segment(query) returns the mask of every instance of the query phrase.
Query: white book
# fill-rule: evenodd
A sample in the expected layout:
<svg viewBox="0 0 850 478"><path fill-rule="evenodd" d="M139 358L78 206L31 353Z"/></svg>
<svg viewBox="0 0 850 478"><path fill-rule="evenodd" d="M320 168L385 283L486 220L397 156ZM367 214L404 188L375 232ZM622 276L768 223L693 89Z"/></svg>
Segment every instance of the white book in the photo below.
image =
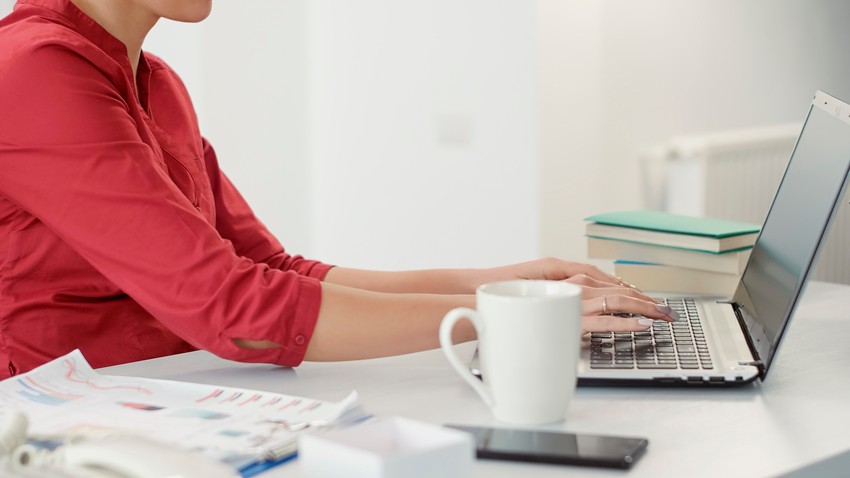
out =
<svg viewBox="0 0 850 478"><path fill-rule="evenodd" d="M738 275L742 273L746 265L751 249L740 250L721 253L712 253L704 251L693 250L607 239L587 237L587 249L588 257L592 259L605 259L649 263Z"/></svg>
<svg viewBox="0 0 850 478"><path fill-rule="evenodd" d="M739 275L653 264L622 262L614 262L614 273L624 281L636 286L643 291L679 293L725 297L729 297L733 295L739 281Z"/></svg>

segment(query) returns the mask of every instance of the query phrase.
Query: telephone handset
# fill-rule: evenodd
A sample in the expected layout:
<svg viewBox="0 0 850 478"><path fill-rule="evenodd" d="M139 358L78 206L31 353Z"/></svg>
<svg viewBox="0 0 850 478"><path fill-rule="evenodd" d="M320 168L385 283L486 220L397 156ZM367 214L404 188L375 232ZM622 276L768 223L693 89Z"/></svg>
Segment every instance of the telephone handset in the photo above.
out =
<svg viewBox="0 0 850 478"><path fill-rule="evenodd" d="M192 478L196 477L211 478L238 478L236 471L219 462L201 455L177 449L145 438L134 436L115 436L88 440L61 446L53 451L42 450L25 443L27 422L23 414L13 411L6 411L0 419L0 452L9 468L36 477L43 471L45 476L58 476L70 478Z"/></svg>
<svg viewBox="0 0 850 478"><path fill-rule="evenodd" d="M64 446L64 470L73 477L86 478L156 478L172 477L235 478L239 476L235 471L211 459L138 437L123 436Z"/></svg>

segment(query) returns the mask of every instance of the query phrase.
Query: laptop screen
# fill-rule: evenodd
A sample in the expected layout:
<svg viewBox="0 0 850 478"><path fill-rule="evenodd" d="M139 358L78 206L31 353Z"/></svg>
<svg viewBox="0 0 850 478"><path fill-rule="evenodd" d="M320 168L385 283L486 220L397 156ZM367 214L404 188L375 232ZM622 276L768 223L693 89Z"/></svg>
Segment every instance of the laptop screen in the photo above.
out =
<svg viewBox="0 0 850 478"><path fill-rule="evenodd" d="M820 246L825 239L831 219L841 203L850 161L850 106L826 94L817 92L793 153L733 299L738 306L752 343L766 369L772 359L781 336L799 298Z"/></svg>

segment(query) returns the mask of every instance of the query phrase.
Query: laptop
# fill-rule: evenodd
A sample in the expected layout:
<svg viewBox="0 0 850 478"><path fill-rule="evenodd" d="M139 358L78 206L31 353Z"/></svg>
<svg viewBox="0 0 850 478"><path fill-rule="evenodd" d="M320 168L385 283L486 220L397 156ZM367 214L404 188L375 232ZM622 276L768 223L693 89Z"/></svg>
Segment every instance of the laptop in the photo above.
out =
<svg viewBox="0 0 850 478"><path fill-rule="evenodd" d="M578 385L658 385L735 386L765 379L798 303L832 221L844 197L850 165L850 105L819 90L815 95L777 192L732 298L727 301L704 298L671 297L662 299L678 312L682 320L672 324L658 321L646 332L622 333L594 333L584 337L578 374Z"/></svg>
<svg viewBox="0 0 850 478"><path fill-rule="evenodd" d="M765 379L778 350L784 333L793 315L830 225L844 198L850 164L850 105L819 90L815 95L777 192L732 298L728 301L693 298L663 298L683 319L673 324L658 322L646 332L623 334L592 334L583 338L582 357L579 372L579 384L651 383L679 385L738 385Z"/></svg>

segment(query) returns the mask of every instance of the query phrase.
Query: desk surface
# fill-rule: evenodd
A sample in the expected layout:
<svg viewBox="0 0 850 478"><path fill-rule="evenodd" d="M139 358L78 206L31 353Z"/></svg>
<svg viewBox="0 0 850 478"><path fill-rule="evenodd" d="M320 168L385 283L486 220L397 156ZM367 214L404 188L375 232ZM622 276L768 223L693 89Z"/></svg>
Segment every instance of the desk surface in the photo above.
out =
<svg viewBox="0 0 850 478"><path fill-rule="evenodd" d="M629 472L478 460L474 477L503 477L529 475L537 477L594 476L645 477L672 476L742 476L753 477L782 475L850 449L850 381L845 366L850 363L850 313L850 286L812 282L807 291L765 382L732 389L586 388L578 388L565 423L547 428L578 432L649 437L649 450ZM399 415L437 424L450 423L507 426L495 420L471 388L455 373L439 350L390 358L338 363L305 363L295 369L229 362L202 351L106 368L102 373L138 376L261 389L328 400L339 400L352 390L358 391L362 408L378 416ZM297 460L262 475L270 477L300 477ZM472 344L458 345L459 352L472 356Z"/></svg>

